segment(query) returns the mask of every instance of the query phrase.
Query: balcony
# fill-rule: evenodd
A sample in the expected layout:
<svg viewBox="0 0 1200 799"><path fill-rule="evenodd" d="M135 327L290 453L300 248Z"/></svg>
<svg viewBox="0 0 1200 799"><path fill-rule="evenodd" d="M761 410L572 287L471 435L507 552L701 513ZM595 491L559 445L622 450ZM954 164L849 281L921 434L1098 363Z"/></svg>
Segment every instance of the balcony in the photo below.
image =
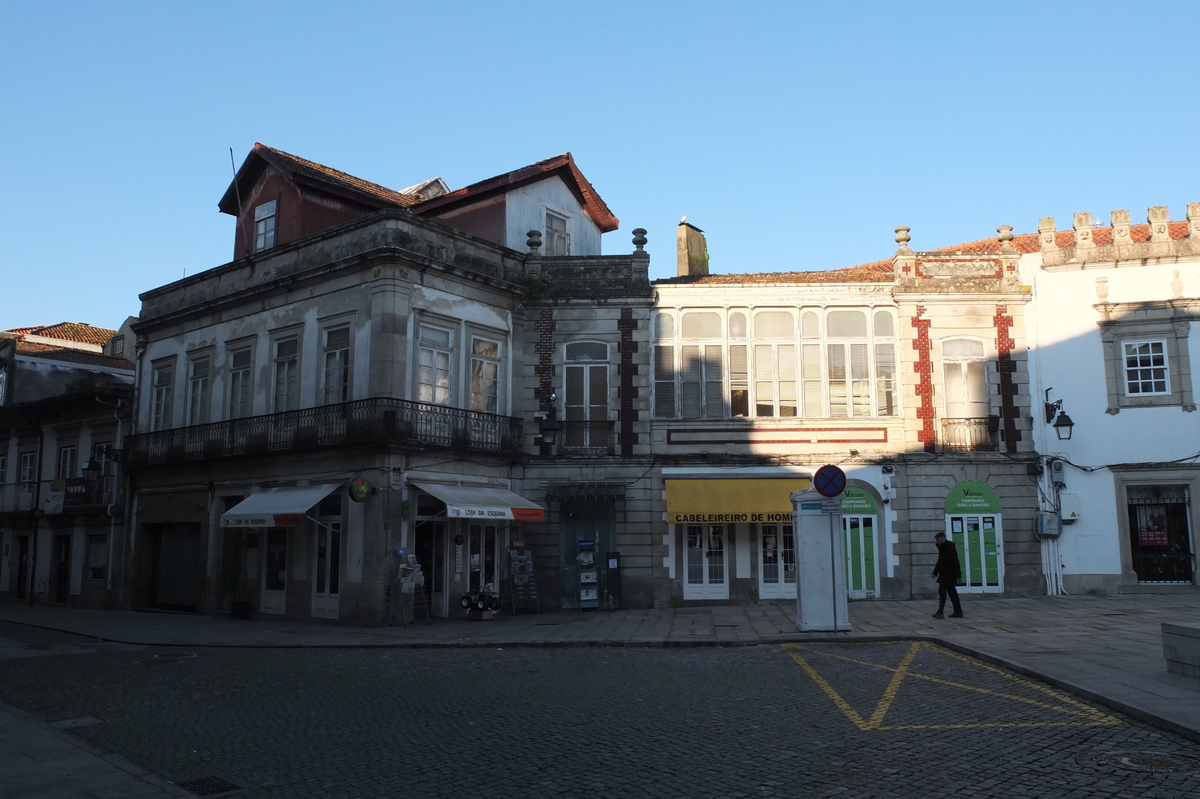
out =
<svg viewBox="0 0 1200 799"><path fill-rule="evenodd" d="M134 435L127 438L123 461L129 467L276 454L287 454L357 445L391 446L413 449L439 449L463 452L516 456L522 449L522 421L517 418L389 398L374 398L362 400Z"/></svg>
<svg viewBox="0 0 1200 799"><path fill-rule="evenodd" d="M113 501L114 477L103 476L97 479L77 478L58 480L45 480L37 482L11 483L0 485L0 513L29 513L36 510L46 515L55 515L79 512L93 512L104 509Z"/></svg>
<svg viewBox="0 0 1200 799"><path fill-rule="evenodd" d="M994 416L963 418L943 418L941 422L942 426L941 445L944 450L954 451L994 452L999 450L999 416Z"/></svg>
<svg viewBox="0 0 1200 799"><path fill-rule="evenodd" d="M616 451L616 433L615 422L610 420L596 421L582 421L569 420L560 422L559 450L562 454L575 455L613 455Z"/></svg>

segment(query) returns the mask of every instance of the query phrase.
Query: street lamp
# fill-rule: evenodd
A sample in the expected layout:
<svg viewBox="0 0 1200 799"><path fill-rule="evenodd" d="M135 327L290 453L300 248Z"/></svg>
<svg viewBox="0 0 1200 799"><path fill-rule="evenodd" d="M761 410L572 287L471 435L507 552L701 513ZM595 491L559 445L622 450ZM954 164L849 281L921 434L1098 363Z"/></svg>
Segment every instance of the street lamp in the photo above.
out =
<svg viewBox="0 0 1200 799"><path fill-rule="evenodd" d="M539 431L544 443L549 446L553 446L557 436L558 429L558 424L556 416L556 404L557 396L555 392L550 395L551 406L547 414L541 421L539 425Z"/></svg>
<svg viewBox="0 0 1200 799"><path fill-rule="evenodd" d="M1045 389L1046 400L1044 406L1046 423L1052 425L1059 440L1071 440L1074 422L1062 409L1062 398L1050 403L1048 396L1051 389Z"/></svg>

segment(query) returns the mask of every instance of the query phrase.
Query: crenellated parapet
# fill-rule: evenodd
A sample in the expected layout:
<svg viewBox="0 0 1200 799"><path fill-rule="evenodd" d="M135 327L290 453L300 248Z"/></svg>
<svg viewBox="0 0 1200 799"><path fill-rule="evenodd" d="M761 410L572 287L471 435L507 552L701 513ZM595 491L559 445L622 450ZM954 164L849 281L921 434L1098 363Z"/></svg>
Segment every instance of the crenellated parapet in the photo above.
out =
<svg viewBox="0 0 1200 799"><path fill-rule="evenodd" d="M1072 230L1058 231L1053 217L1041 217L1038 228L1038 241L1044 267L1075 265L1086 263L1109 263L1183 257L1200 255L1200 203L1189 203L1185 221L1171 221L1167 206L1155 206L1148 209L1145 223L1132 224L1130 211L1122 209L1112 211L1108 228L1093 220L1091 212L1074 213Z"/></svg>

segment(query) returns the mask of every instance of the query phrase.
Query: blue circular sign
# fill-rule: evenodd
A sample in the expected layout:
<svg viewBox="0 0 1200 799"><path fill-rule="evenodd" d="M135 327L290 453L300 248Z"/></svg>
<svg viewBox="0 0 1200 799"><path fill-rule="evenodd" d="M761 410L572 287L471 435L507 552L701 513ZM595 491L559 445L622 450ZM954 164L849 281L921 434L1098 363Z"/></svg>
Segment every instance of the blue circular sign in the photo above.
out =
<svg viewBox="0 0 1200 799"><path fill-rule="evenodd" d="M846 486L846 475L837 465L824 465L817 470L813 478L813 487L824 497L835 497L841 494Z"/></svg>

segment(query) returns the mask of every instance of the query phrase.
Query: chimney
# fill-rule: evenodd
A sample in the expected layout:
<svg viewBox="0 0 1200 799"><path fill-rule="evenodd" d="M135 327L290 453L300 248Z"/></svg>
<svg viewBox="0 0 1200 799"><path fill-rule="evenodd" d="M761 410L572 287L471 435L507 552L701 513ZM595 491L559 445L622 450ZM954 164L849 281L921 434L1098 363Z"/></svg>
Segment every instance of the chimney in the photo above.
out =
<svg viewBox="0 0 1200 799"><path fill-rule="evenodd" d="M697 277L709 275L707 245L703 231L687 222L684 216L677 228L677 276Z"/></svg>

